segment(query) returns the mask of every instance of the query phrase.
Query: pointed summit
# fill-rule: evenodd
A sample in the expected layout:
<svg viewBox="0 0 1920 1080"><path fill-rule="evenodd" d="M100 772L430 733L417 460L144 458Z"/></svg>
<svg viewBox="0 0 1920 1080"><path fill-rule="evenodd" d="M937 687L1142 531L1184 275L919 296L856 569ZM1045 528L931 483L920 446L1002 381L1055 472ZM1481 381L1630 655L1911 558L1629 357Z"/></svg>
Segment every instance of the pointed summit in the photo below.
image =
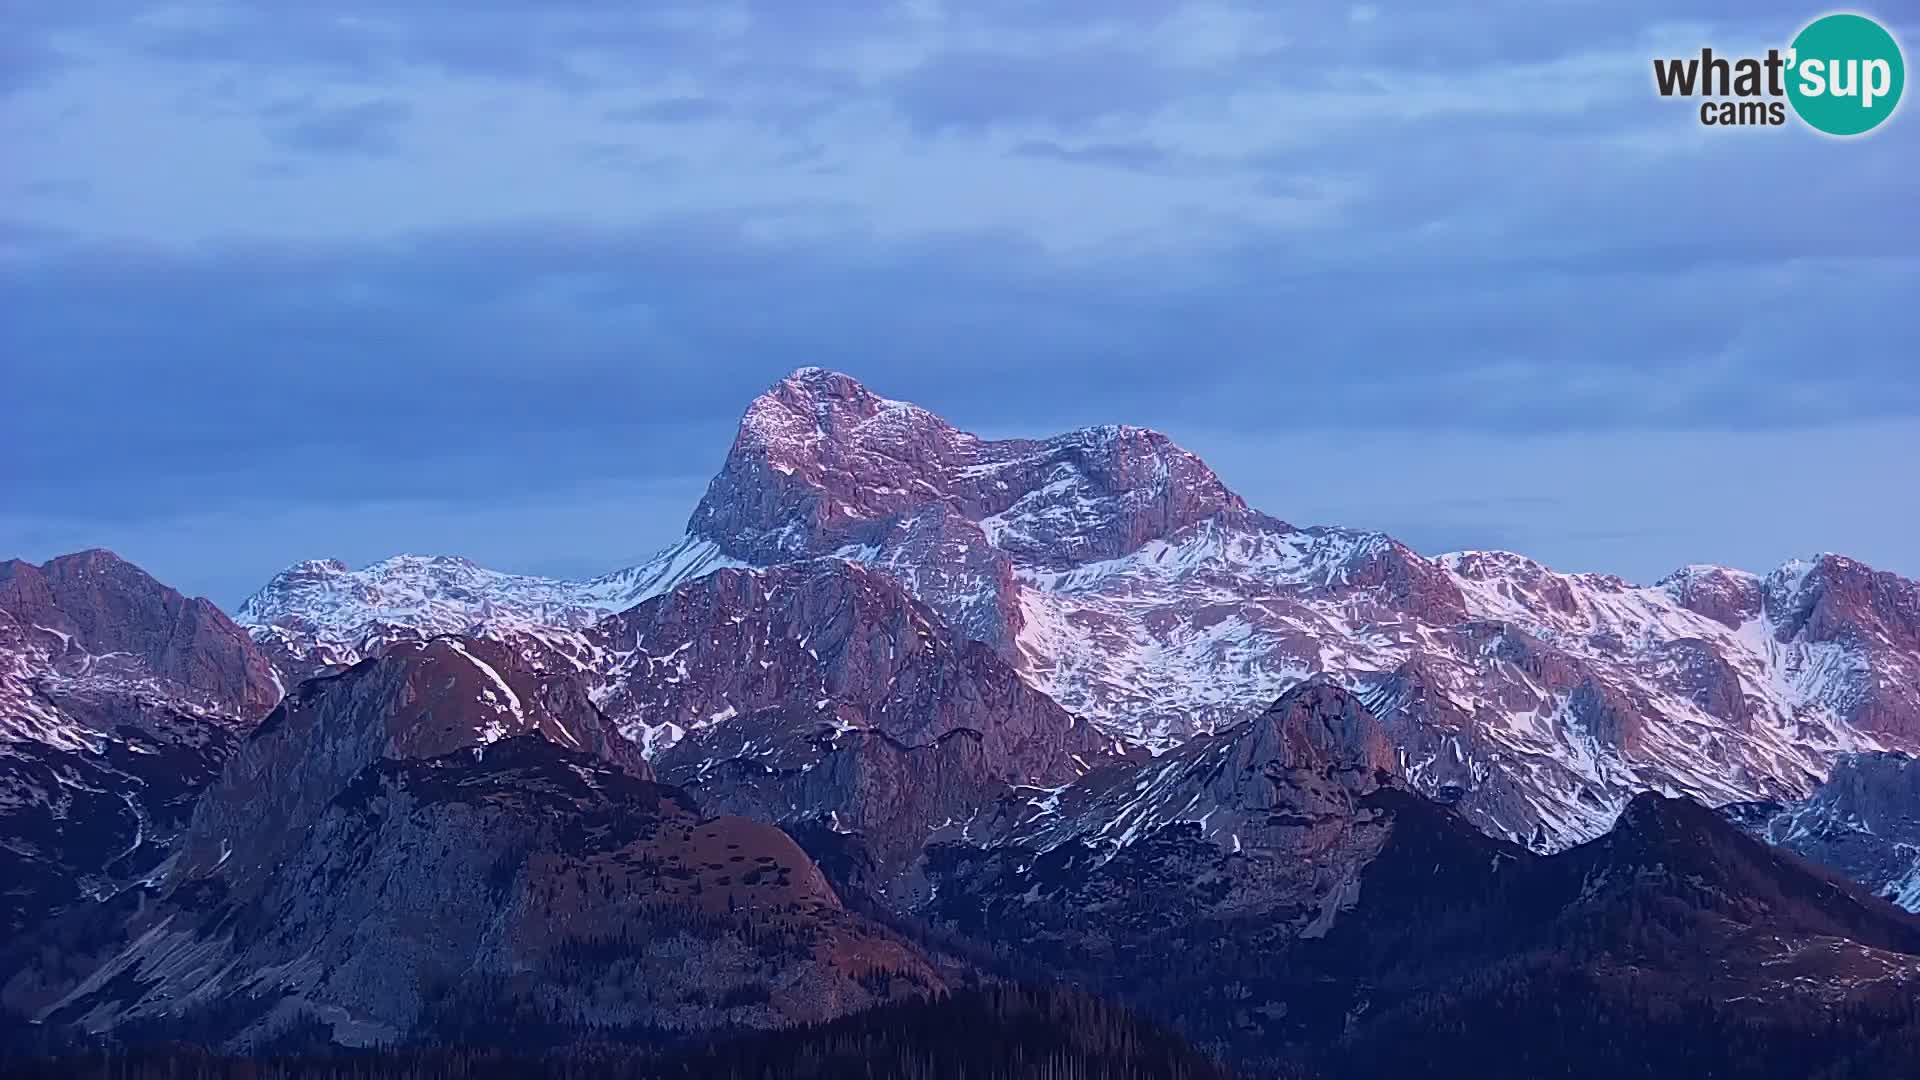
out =
<svg viewBox="0 0 1920 1080"><path fill-rule="evenodd" d="M1879 638L1907 650L1920 649L1920 583L1877 570L1854 559L1831 553L1822 553L1812 558L1790 560L1769 574L1765 582L1766 606L1783 641L1797 632L1814 641L1832 641L1849 635Z"/></svg>
<svg viewBox="0 0 1920 1080"><path fill-rule="evenodd" d="M1382 725L1357 697L1330 681L1315 678L1290 689L1262 715L1222 731L1193 739L1159 757L1126 762L1095 771L1051 800L1024 802L1007 832L1013 842L1045 849L1072 840L1114 852L1168 829L1196 828L1196 836L1225 850L1268 849L1299 854L1317 850L1352 825L1357 801L1385 787L1401 787L1394 749Z"/></svg>
<svg viewBox="0 0 1920 1080"><path fill-rule="evenodd" d="M651 780L652 774L636 747L618 734L578 681L536 670L513 650L495 641L445 636L399 643L337 675L311 679L294 689L260 726L196 807L181 861L172 872L176 880L206 875L232 859L231 874L264 881L280 858L299 844L329 803L359 771L379 761L417 761L467 751L482 759L489 746L524 735L542 738L568 751L592 755L635 777Z"/></svg>
<svg viewBox="0 0 1920 1080"><path fill-rule="evenodd" d="M1576 886L1584 903L1632 892L1663 894L1722 921L1767 926L1771 932L1795 932L1841 938L1909 954L1920 951L1920 923L1860 885L1747 834L1722 815L1689 798L1670 798L1648 791L1632 798L1611 832L1571 851L1559 865Z"/></svg>
<svg viewBox="0 0 1920 1080"><path fill-rule="evenodd" d="M752 401L742 419L740 438L761 440L771 452L801 448L816 441L838 442L854 437L858 426L885 412L903 410L919 413L944 427L947 425L914 406L878 396L850 375L815 367L800 368Z"/></svg>
<svg viewBox="0 0 1920 1080"><path fill-rule="evenodd" d="M146 674L167 684L214 700L249 718L261 716L279 699L281 687L270 662L249 637L209 600L185 596L114 553L96 548L57 557L37 566L16 560L0 563L0 615L38 633L58 635L64 646L136 666L128 675Z"/></svg>
<svg viewBox="0 0 1920 1080"><path fill-rule="evenodd" d="M879 396L848 375L817 368L801 368L755 399L747 409L726 464L690 521L689 532L715 541L736 558L763 561L822 554L886 531L886 521L939 512L976 527L988 543L1022 558L1068 566L1121 554L1220 511L1246 508L1204 463L1159 432L1124 425L1087 428L1044 440L982 440L918 406Z"/></svg>
<svg viewBox="0 0 1920 1080"><path fill-rule="evenodd" d="M1683 607L1701 614L1735 630L1761 612L1764 599L1763 582L1758 576L1739 570L1713 565L1690 565L1671 574L1656 585Z"/></svg>
<svg viewBox="0 0 1920 1080"><path fill-rule="evenodd" d="M921 566L916 594L977 639L1005 647L1017 631L1020 616L1009 594L1017 565L1057 571L1125 555L1223 511L1244 512L1245 506L1202 461L1156 431L1116 426L1088 428L1043 440L986 440L956 428L924 408L877 395L848 375L805 367L777 383L748 406L729 456L689 521L689 533L742 562L765 564L824 555Z"/></svg>
<svg viewBox="0 0 1920 1080"><path fill-rule="evenodd" d="M1398 766L1393 743L1375 715L1350 692L1325 677L1316 677L1286 692L1254 726L1255 744L1267 759L1283 767L1330 778L1346 773L1356 785L1368 789L1378 784L1380 775L1396 773Z"/></svg>

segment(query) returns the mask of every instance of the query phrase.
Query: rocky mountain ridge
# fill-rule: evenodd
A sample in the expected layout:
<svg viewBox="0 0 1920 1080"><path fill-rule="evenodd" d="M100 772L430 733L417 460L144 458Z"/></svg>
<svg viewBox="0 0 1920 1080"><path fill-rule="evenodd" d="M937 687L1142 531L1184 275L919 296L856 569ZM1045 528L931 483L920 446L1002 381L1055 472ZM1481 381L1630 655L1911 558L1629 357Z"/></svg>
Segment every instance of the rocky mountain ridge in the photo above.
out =
<svg viewBox="0 0 1920 1080"><path fill-rule="evenodd" d="M37 566L14 560L0 563L0 882L0 929L15 933L65 905L111 892L147 873L165 857L200 793L241 738L280 699L282 679L248 635L205 599L188 599L108 551L91 550L57 558Z"/></svg>
<svg viewBox="0 0 1920 1080"><path fill-rule="evenodd" d="M830 557L709 573L586 628L520 627L512 635L415 635L297 685L262 722L245 725L165 857L100 901L67 905L0 950L0 1006L53 1029L258 1048L302 1031L340 1043L507 1039L528 1047L610 1036L652 1045L718 1029L792 1025L980 979L1065 978L1121 997L1237 1062L1373 1062L1456 1031L1458 1010L1499 1010L1555 1033L1517 1048L1528 1072L1599 1075L1563 1047L1670 1046L1657 1017L1687 1015L1690 1047L1764 1038L1820 1061L1836 1053L1818 1032L1896 1030L1920 980L1920 921L1687 803L1642 793L1600 839L1548 857L1469 825L1465 789L1420 793L1392 715L1326 672L1297 683L1260 713L1151 756L1069 712L1027 683L999 650L961 634L884 569ZM1595 1029L1557 1030L1576 998ZM1485 1053L1452 1046L1447 1059L1486 1068ZM1588 982L1563 986L1568 963Z"/></svg>
<svg viewBox="0 0 1920 1080"><path fill-rule="evenodd" d="M1688 794L1710 804L1805 797L1841 754L1920 745L1920 585L1836 555L1787 564L1763 576L1717 567L1689 567L1650 587L1603 575L1559 573L1511 552L1466 552L1426 559L1386 535L1339 528L1298 528L1249 508L1198 459L1155 431L1095 427L1044 440L986 440L959 430L923 408L880 397L843 374L802 368L750 404L725 462L688 522L688 537L650 561L600 582L491 585L482 573L448 589L442 571L400 560L358 572L402 595L433 595L425 606L361 600L345 588L294 588L281 579L241 609L255 636L280 651L347 662L393 638L459 628L595 667L594 646L577 635L598 613L661 594L723 566L777 567L826 557L857 563L892 579L961 636L985 644L1069 714L1126 743L1158 753L1255 715L1290 686L1322 674L1359 694L1388 727L1410 781L1422 792L1454 798L1482 829L1546 852L1599 835L1637 791ZM672 739L650 736L648 753L664 752Z"/></svg>
<svg viewBox="0 0 1920 1080"><path fill-rule="evenodd" d="M941 982L916 949L846 910L820 872L787 835L764 823L706 813L678 790L652 782L652 770L571 678L530 669L498 642L442 637L399 644L340 673L305 681L242 743L197 805L174 855L152 879L95 909L76 909L40 932L82 943L85 962L30 949L0 992L9 1009L91 1031L190 1026L226 1046L246 1048L295 1027L317 1024L348 1045L424 1037L475 1016L540 1016L543 1023L642 1031L769 1025L827 1018L899 994L937 989Z"/></svg>
<svg viewBox="0 0 1920 1080"><path fill-rule="evenodd" d="M1840 758L1826 782L1808 797L1783 806L1767 804L1749 809L1742 822L1756 835L1842 873L1909 911L1920 911L1920 760L1907 753L1853 753Z"/></svg>
<svg viewBox="0 0 1920 1080"><path fill-rule="evenodd" d="M580 629L670 590L683 581L733 563L710 544L690 541L669 548L648 562L582 582L500 573L459 557L399 555L356 570L335 559L312 560L287 568L242 604L234 616L293 679L350 665L395 641L449 634L503 638L538 631Z"/></svg>
<svg viewBox="0 0 1920 1080"><path fill-rule="evenodd" d="M1290 1045L1336 1046L1335 1056L1388 1057L1398 1023L1431 1034L1421 1016L1508 996L1507 1011L1532 1007L1535 985L1541 1010L1564 1007L1564 989L1543 989L1568 964L1583 974L1582 1000L1603 1011L1678 992L1752 1003L1746 1024L1779 1010L1795 1015L1885 993L1908 999L1920 983L1920 922L1855 885L1755 840L1692 801L1639 794L1601 838L1549 856L1477 832L1454 810L1409 791L1383 723L1351 692L1322 679L1292 690L1257 719L1196 739L1152 761L1114 764L1058 791L1011 798L966 830L950 830L928 846L922 889L900 901L942 932L997 944L1005 961L1075 978L1175 1021L1187 1034L1243 1060ZM1549 1074L1590 1075L1583 1067L1555 1061Z"/></svg>

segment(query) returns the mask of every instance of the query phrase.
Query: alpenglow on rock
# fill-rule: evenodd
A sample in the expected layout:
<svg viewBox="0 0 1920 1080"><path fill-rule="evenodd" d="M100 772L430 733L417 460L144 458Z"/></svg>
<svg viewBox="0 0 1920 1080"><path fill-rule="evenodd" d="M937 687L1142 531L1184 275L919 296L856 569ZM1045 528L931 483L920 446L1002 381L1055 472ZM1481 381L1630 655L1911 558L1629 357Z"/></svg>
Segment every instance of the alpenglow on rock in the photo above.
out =
<svg viewBox="0 0 1920 1080"><path fill-rule="evenodd" d="M721 469L688 522L688 537L655 559L598 582L528 584L476 578L425 603L395 603L342 588L271 588L242 612L255 634L281 653L350 660L395 638L450 628L498 638L594 677L613 658L585 626L727 566L773 567L823 558L847 560L891 579L960 637L983 643L1069 714L1122 742L1159 752L1255 716L1289 687L1321 675L1354 692L1379 717L1414 788L1448 798L1486 832L1550 851L1600 834L1638 791L1692 795L1710 804L1805 797L1845 752L1920 748L1920 585L1833 554L1787 564L1765 575L1696 565L1648 587L1605 575L1559 573L1516 553L1465 552L1426 558L1384 534L1336 527L1297 527L1248 507L1202 461L1157 432L1100 426L1041 440L977 438L917 406L881 397L844 375L807 367L752 401Z"/></svg>

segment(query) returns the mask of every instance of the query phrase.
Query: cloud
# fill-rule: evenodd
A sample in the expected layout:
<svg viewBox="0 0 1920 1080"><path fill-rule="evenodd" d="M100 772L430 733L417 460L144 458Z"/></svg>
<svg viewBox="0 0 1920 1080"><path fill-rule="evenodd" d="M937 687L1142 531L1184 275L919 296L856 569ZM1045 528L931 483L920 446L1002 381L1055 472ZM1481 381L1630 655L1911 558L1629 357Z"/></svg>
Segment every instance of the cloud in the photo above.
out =
<svg viewBox="0 0 1920 1080"><path fill-rule="evenodd" d="M281 102L267 110L265 119L271 138L282 147L310 154L382 156L397 152L402 144L402 129L413 111L405 102L382 100L336 106L323 106L308 102Z"/></svg>
<svg viewBox="0 0 1920 1080"><path fill-rule="evenodd" d="M161 255L80 247L0 274L0 353L59 361L26 365L9 380L20 400L38 403L9 424L16 497L47 510L140 513L184 501L211 504L273 490L312 504L432 497L499 498L663 474L702 475L716 463L743 402L790 368L813 363L846 368L888 391L1031 433L1115 419L1256 433L1281 426L1344 441L1392 431L1501 433L1791 430L1920 415L1920 387L1903 376L1920 317L1899 300L1920 286L1920 258L1622 267L1613 261L1455 262L1404 267L1299 267L1251 248L1203 279L1181 280L1156 256L1112 257L1095 270L1005 234L960 235L907 244L846 235L764 240L746 224L715 219L617 232L531 224L417 236L406 244L270 247Z"/></svg>
<svg viewBox="0 0 1920 1080"><path fill-rule="evenodd" d="M892 88L892 98L918 128L934 132L983 128L999 124L1027 122L1077 129L1093 122L1135 116L1164 106L1176 95L1179 85L1172 74L1159 66L1151 52L1137 45L1077 48L1064 52L1031 53L1008 50L967 49L942 52L899 78Z"/></svg>
<svg viewBox="0 0 1920 1080"><path fill-rule="evenodd" d="M1014 154L1081 164L1107 166L1129 170L1149 170L1166 166L1173 160L1167 152L1156 146L1140 143L1095 143L1071 146L1047 139L1030 139L1017 144L1012 150Z"/></svg>
<svg viewBox="0 0 1920 1080"><path fill-rule="evenodd" d="M1300 448L1460 446L1450 469L1419 471L1427 493L1472 492L1521 445L1578 436L1589 453L1629 457L1645 440L1680 439L1641 470L1769 436L1768 450L1912 424L1920 404L1905 358L1920 335L1920 238L1906 212L1920 125L1906 122L1844 146L1794 131L1709 132L1649 89L1648 58L1671 50L1783 40L1808 14L1788 1L1313 5L1149 0L656 3L417 0L126 5L9 4L0 144L29 147L0 176L0 360L21 402L0 434L13 503L42 520L125 535L171 515L310 515L557 498L582 507L625 485L703 483L747 398L797 364L828 364L981 427L1028 434L1120 420L1219 434L1227 454L1283 431ZM1380 504L1288 505L1289 457L1243 469L1277 513L1404 527L1417 541L1534 539L1597 566L1602 542L1553 527L1566 507L1418 507L1369 488ZM1648 524L1685 498L1666 488L1614 546L1696 558ZM1532 498L1554 490L1544 475L1510 493Z"/></svg>
<svg viewBox="0 0 1920 1080"><path fill-rule="evenodd" d="M4 97L52 76L71 61L63 52L46 41L28 37L10 36L0 42L0 97Z"/></svg>
<svg viewBox="0 0 1920 1080"><path fill-rule="evenodd" d="M703 97L679 96L610 109L605 114L607 119L619 123L652 123L674 125L713 117L725 111L724 105Z"/></svg>
<svg viewBox="0 0 1920 1080"><path fill-rule="evenodd" d="M836 3L822 6L568 3L457 5L439 1L210 6L154 9L136 18L26 12L21 39L77 57L18 96L14 136L36 148L0 185L15 212L64 229L173 245L267 237L323 242L547 217L623 229L690 215L763 216L768 207L810 205L815 219L898 237L1006 230L1091 253L1115 242L1194 251L1241 234L1290 226L1324 249L1322 225L1343 225L1342 250L1399 250L1389 225L1426 230L1417 240L1502 248L1562 233L1581 244L1593 236L1569 205L1633 224L1644 210L1741 222L1748 232L1808 183L1836 189L1843 233L1894 197L1913 131L1891 131L1854 151L1855 168L1827 173L1790 132L1706 133L1648 90L1650 41L1778 35L1793 21L1768 7L1561 6L1544 13L1514 0L1483 10L1388 6L1357 28L1339 6L1293 11L1233 3L1019 4ZM114 164L127 154L169 162L163 185ZM90 183L84 203L49 194ZM1710 174L1714 186L1673 180ZM1703 227L1680 221L1682 241Z"/></svg>

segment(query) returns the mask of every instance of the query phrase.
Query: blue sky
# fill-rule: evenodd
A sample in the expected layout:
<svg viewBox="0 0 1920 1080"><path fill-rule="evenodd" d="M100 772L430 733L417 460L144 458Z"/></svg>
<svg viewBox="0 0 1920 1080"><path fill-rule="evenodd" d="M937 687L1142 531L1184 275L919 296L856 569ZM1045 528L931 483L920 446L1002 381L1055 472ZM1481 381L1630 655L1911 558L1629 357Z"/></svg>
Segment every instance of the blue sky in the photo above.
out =
<svg viewBox="0 0 1920 1080"><path fill-rule="evenodd" d="M500 568L578 575L630 563L679 533L751 395L800 364L836 367L987 434L1043 434L1089 422L1159 426L1207 458L1253 503L1290 521L1384 528L1420 548L1515 547L1559 566L1651 579L1694 560L1764 568L1792 555L1837 549L1909 575L1919 573L1920 217L1913 212L1920 128L1909 104L1876 134L1843 143L1803 130L1712 130L1651 90L1651 57L1781 46L1820 9L1774 0L1296 4L1102 0L623 2L616 0L418 0L159 4L0 2L0 382L8 392L0 553L38 559L80 546L109 545L181 587L231 605L286 562L328 555L360 563L403 550L462 553ZM1912 54L1920 25L1889 20Z"/></svg>

